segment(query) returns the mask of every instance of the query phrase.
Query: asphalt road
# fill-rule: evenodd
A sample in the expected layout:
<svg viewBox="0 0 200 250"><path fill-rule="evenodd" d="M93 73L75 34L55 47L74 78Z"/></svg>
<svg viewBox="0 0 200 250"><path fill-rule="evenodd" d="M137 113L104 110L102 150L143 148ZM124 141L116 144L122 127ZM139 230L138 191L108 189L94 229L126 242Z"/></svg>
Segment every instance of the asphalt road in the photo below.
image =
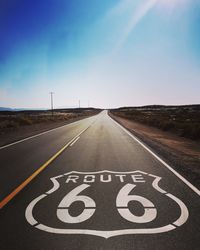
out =
<svg viewBox="0 0 200 250"><path fill-rule="evenodd" d="M157 250L198 250L200 238L200 192L190 183L177 173L169 166L109 117L105 111L96 116L90 117L16 144L0 149L0 160L1 164L0 175L0 249L37 249L64 249L73 250L77 249L90 250L100 249L115 250L127 250L131 249L138 250L148 249Z"/></svg>

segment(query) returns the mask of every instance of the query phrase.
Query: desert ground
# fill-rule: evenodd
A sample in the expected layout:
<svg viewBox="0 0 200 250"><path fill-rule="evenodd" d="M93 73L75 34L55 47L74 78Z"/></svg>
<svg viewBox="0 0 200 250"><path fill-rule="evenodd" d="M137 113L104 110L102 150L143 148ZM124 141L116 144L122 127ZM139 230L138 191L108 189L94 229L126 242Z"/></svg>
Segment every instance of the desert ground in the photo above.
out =
<svg viewBox="0 0 200 250"><path fill-rule="evenodd" d="M173 165L181 174L188 178L200 188L200 105L176 106L158 106L133 107L127 107L110 110L110 116L120 123L147 145L153 149L169 163Z"/></svg>
<svg viewBox="0 0 200 250"><path fill-rule="evenodd" d="M35 135L35 134L43 132L47 130L62 126L69 123L94 115L98 114L100 111L100 109L88 108L78 108L74 109L55 109L52 114L52 110L43 110L37 111L39 110L15 111L0 111L0 146L19 140L23 139L23 138Z"/></svg>

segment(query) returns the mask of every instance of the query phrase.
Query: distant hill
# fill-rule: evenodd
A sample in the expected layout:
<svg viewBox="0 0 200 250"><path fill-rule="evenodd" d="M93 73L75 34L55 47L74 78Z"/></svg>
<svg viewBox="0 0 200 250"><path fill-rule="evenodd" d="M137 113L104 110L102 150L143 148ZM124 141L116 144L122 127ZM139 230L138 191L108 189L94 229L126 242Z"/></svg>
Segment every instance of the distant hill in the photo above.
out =
<svg viewBox="0 0 200 250"><path fill-rule="evenodd" d="M187 105L154 105L138 106L134 106L120 107L112 110L121 110L119 111L128 110L135 109L135 110L139 109L137 110L154 110L167 109L165 110L170 109L200 109L200 104L191 104Z"/></svg>
<svg viewBox="0 0 200 250"><path fill-rule="evenodd" d="M21 111L40 111L47 110L43 108L39 109L24 108L14 108L4 107L0 107L0 111L8 111L12 112Z"/></svg>
<svg viewBox="0 0 200 250"><path fill-rule="evenodd" d="M6 107L0 107L0 111L12 111L13 109Z"/></svg>
<svg viewBox="0 0 200 250"><path fill-rule="evenodd" d="M14 108L0 107L0 112L2 115L9 114L13 114L17 113L17 114L21 113L28 114L35 113L35 114L43 112L43 113L50 112L52 111L49 109L37 109L19 108ZM100 111L101 109L92 108L88 107L90 108L70 108L54 109L54 112L67 113L79 113L95 111L99 110Z"/></svg>

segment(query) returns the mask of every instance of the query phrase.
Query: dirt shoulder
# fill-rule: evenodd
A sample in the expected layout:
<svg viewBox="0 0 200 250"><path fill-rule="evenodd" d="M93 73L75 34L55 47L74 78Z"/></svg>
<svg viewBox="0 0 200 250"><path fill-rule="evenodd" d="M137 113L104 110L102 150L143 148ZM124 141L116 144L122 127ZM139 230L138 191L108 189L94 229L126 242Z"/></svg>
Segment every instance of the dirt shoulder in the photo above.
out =
<svg viewBox="0 0 200 250"><path fill-rule="evenodd" d="M200 188L200 143L192 140L177 136L169 132L162 131L162 130L145 125L125 118L119 117L110 113L109 115L132 133L152 149L168 163L176 169L183 176L197 187Z"/></svg>
<svg viewBox="0 0 200 250"><path fill-rule="evenodd" d="M5 129L0 133L0 146L3 146L28 137L33 136L40 133L56 128L63 126L82 119L89 117L90 116L78 116L80 117L73 118L67 119L69 120L55 121L47 121L39 123L28 125L21 126L13 128Z"/></svg>

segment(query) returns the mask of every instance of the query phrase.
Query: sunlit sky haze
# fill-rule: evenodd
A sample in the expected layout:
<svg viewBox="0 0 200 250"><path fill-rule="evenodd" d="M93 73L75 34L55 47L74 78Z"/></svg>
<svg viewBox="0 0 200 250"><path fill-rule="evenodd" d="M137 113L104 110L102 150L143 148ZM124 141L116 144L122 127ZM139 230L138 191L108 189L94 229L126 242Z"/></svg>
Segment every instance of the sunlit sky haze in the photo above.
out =
<svg viewBox="0 0 200 250"><path fill-rule="evenodd" d="M153 104L187 104L200 103L200 0L67 0L2 0L0 4L0 107L25 108L50 108L50 91L54 92L54 103L56 108L65 107L77 107L79 99L82 106L91 106L103 108L109 108L123 106L133 106Z"/></svg>

